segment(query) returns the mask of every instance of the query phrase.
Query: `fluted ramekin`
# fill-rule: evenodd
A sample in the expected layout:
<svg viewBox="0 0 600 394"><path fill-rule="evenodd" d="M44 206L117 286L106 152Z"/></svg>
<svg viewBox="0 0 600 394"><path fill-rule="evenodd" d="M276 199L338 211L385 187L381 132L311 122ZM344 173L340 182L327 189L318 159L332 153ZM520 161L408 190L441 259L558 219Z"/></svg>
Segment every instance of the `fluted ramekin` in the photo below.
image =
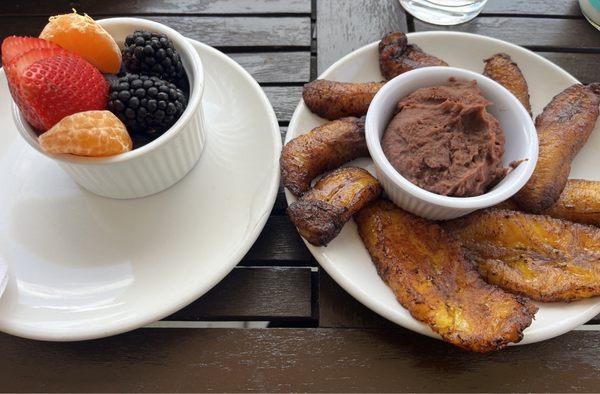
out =
<svg viewBox="0 0 600 394"><path fill-rule="evenodd" d="M480 74L466 70L450 67L426 67L402 74L386 83L375 96L371 103L366 117L365 130L368 148L375 165L377 176L389 198L400 207L416 215L433 220L447 220L465 215L476 210L496 205L509 198L521 189L531 176L536 166L538 155L538 141L535 126L527 111L512 93L496 82ZM391 164L383 152L381 141L383 134L393 115L399 100L420 88L447 83L450 77L462 80L476 80L479 88L484 96L493 103L488 109L499 121L505 135L505 151L502 162L507 168L512 161L523 160L516 168L508 173L505 178L489 191L483 195L471 197L449 197L430 192L415 185L401 175Z"/></svg>
<svg viewBox="0 0 600 394"><path fill-rule="evenodd" d="M199 159L205 144L205 127L201 101L204 87L204 77L202 64L198 54L188 40L172 28L156 22L135 18L111 18L98 21L113 37L119 45L123 44L126 36L139 29L166 34L173 42L180 55L189 80L190 90L187 107L176 123L160 137L146 145L126 153L104 158L85 157L67 154L61 155L54 155L44 152L39 145L37 135L23 117L13 101L13 117L18 130L28 144L44 155L57 162L79 185L96 194L110 198L127 199L152 195L168 188L180 180L192 169Z"/></svg>

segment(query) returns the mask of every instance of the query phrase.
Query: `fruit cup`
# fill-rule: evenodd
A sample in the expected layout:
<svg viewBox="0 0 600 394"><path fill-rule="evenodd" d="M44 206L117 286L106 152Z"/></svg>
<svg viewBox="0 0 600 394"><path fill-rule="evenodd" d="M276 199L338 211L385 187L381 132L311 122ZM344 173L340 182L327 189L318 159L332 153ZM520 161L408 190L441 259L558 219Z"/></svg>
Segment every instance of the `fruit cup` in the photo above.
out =
<svg viewBox="0 0 600 394"><path fill-rule="evenodd" d="M13 102L13 115L16 126L27 143L44 155L56 161L79 185L96 194L106 197L124 199L148 196L166 189L182 179L197 163L205 144L205 128L201 101L204 84L203 68L199 56L189 41L176 31L160 23L136 18L112 18L97 21L122 47L126 36L139 29L166 34L173 42L180 55L189 81L190 89L187 108L173 126L157 139L143 146L131 151L108 157L87 157L65 154L52 156L41 149L36 132L24 119L17 107Z"/></svg>

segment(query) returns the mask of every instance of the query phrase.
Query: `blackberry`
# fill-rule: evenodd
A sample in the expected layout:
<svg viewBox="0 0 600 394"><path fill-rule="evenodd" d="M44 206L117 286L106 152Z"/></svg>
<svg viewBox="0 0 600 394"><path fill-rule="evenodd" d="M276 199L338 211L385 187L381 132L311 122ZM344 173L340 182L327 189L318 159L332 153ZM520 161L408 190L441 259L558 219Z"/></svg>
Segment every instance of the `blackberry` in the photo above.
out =
<svg viewBox="0 0 600 394"><path fill-rule="evenodd" d="M180 56L175 49L172 41L164 34L153 33L137 29L134 33L126 37L125 42L125 48L122 55L127 72L146 75L153 76L166 80L175 84L182 89L187 85L187 79Z"/></svg>
<svg viewBox="0 0 600 394"><path fill-rule="evenodd" d="M184 93L173 84L158 77L134 74L127 74L119 78L110 80L110 91L108 105L108 109L121 119L131 134L139 133L148 138L153 139L161 135L173 125L185 110L187 103L187 99Z"/></svg>

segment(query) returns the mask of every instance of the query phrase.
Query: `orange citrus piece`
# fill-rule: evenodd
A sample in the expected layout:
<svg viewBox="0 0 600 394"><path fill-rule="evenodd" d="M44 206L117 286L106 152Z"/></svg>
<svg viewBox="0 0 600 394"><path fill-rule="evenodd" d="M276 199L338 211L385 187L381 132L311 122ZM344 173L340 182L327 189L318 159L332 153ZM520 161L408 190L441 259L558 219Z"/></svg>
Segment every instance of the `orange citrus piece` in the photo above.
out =
<svg viewBox="0 0 600 394"><path fill-rule="evenodd" d="M124 124L110 111L102 110L95 110L76 113L65 117L50 129L39 137L40 146L45 151L52 154L70 154L82 156L100 157L116 155L132 150L132 141Z"/></svg>
<svg viewBox="0 0 600 394"><path fill-rule="evenodd" d="M108 32L87 15L79 15L75 11L72 13L50 17L48 24L44 28L39 37L59 45L64 48L79 55L92 64L102 72L115 74L119 71L122 59L120 50L116 42Z"/></svg>

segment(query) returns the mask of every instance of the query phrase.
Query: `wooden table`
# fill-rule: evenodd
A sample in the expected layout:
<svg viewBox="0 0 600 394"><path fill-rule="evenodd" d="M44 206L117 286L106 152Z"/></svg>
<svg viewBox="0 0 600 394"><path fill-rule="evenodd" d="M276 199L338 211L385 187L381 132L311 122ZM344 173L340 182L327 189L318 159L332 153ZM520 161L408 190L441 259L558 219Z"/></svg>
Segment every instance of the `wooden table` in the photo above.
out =
<svg viewBox="0 0 600 394"><path fill-rule="evenodd" d="M553 340L487 355L471 354L392 325L353 300L319 268L285 215L286 202L281 190L270 218L260 238L236 269L219 285L190 306L149 327L107 339L75 343L44 343L0 335L0 391L435 391L600 391L600 319ZM415 20L404 13L396 0L158 0L136 1L117 0L40 2L31 0L0 3L0 37L15 34L37 35L49 15L67 12L72 6L97 18L124 15L141 16L168 24L187 36L220 48L246 68L261 84L274 106L284 136L290 117L301 96L302 85L317 76L339 57L394 30L416 31L445 29ZM600 34L583 19L575 0L490 0L481 16L466 24L448 28L492 36L525 46L565 68L584 83L600 78ZM261 325L253 322L270 322L269 328L227 328L239 326L252 327ZM204 328L209 320L215 328Z"/></svg>

